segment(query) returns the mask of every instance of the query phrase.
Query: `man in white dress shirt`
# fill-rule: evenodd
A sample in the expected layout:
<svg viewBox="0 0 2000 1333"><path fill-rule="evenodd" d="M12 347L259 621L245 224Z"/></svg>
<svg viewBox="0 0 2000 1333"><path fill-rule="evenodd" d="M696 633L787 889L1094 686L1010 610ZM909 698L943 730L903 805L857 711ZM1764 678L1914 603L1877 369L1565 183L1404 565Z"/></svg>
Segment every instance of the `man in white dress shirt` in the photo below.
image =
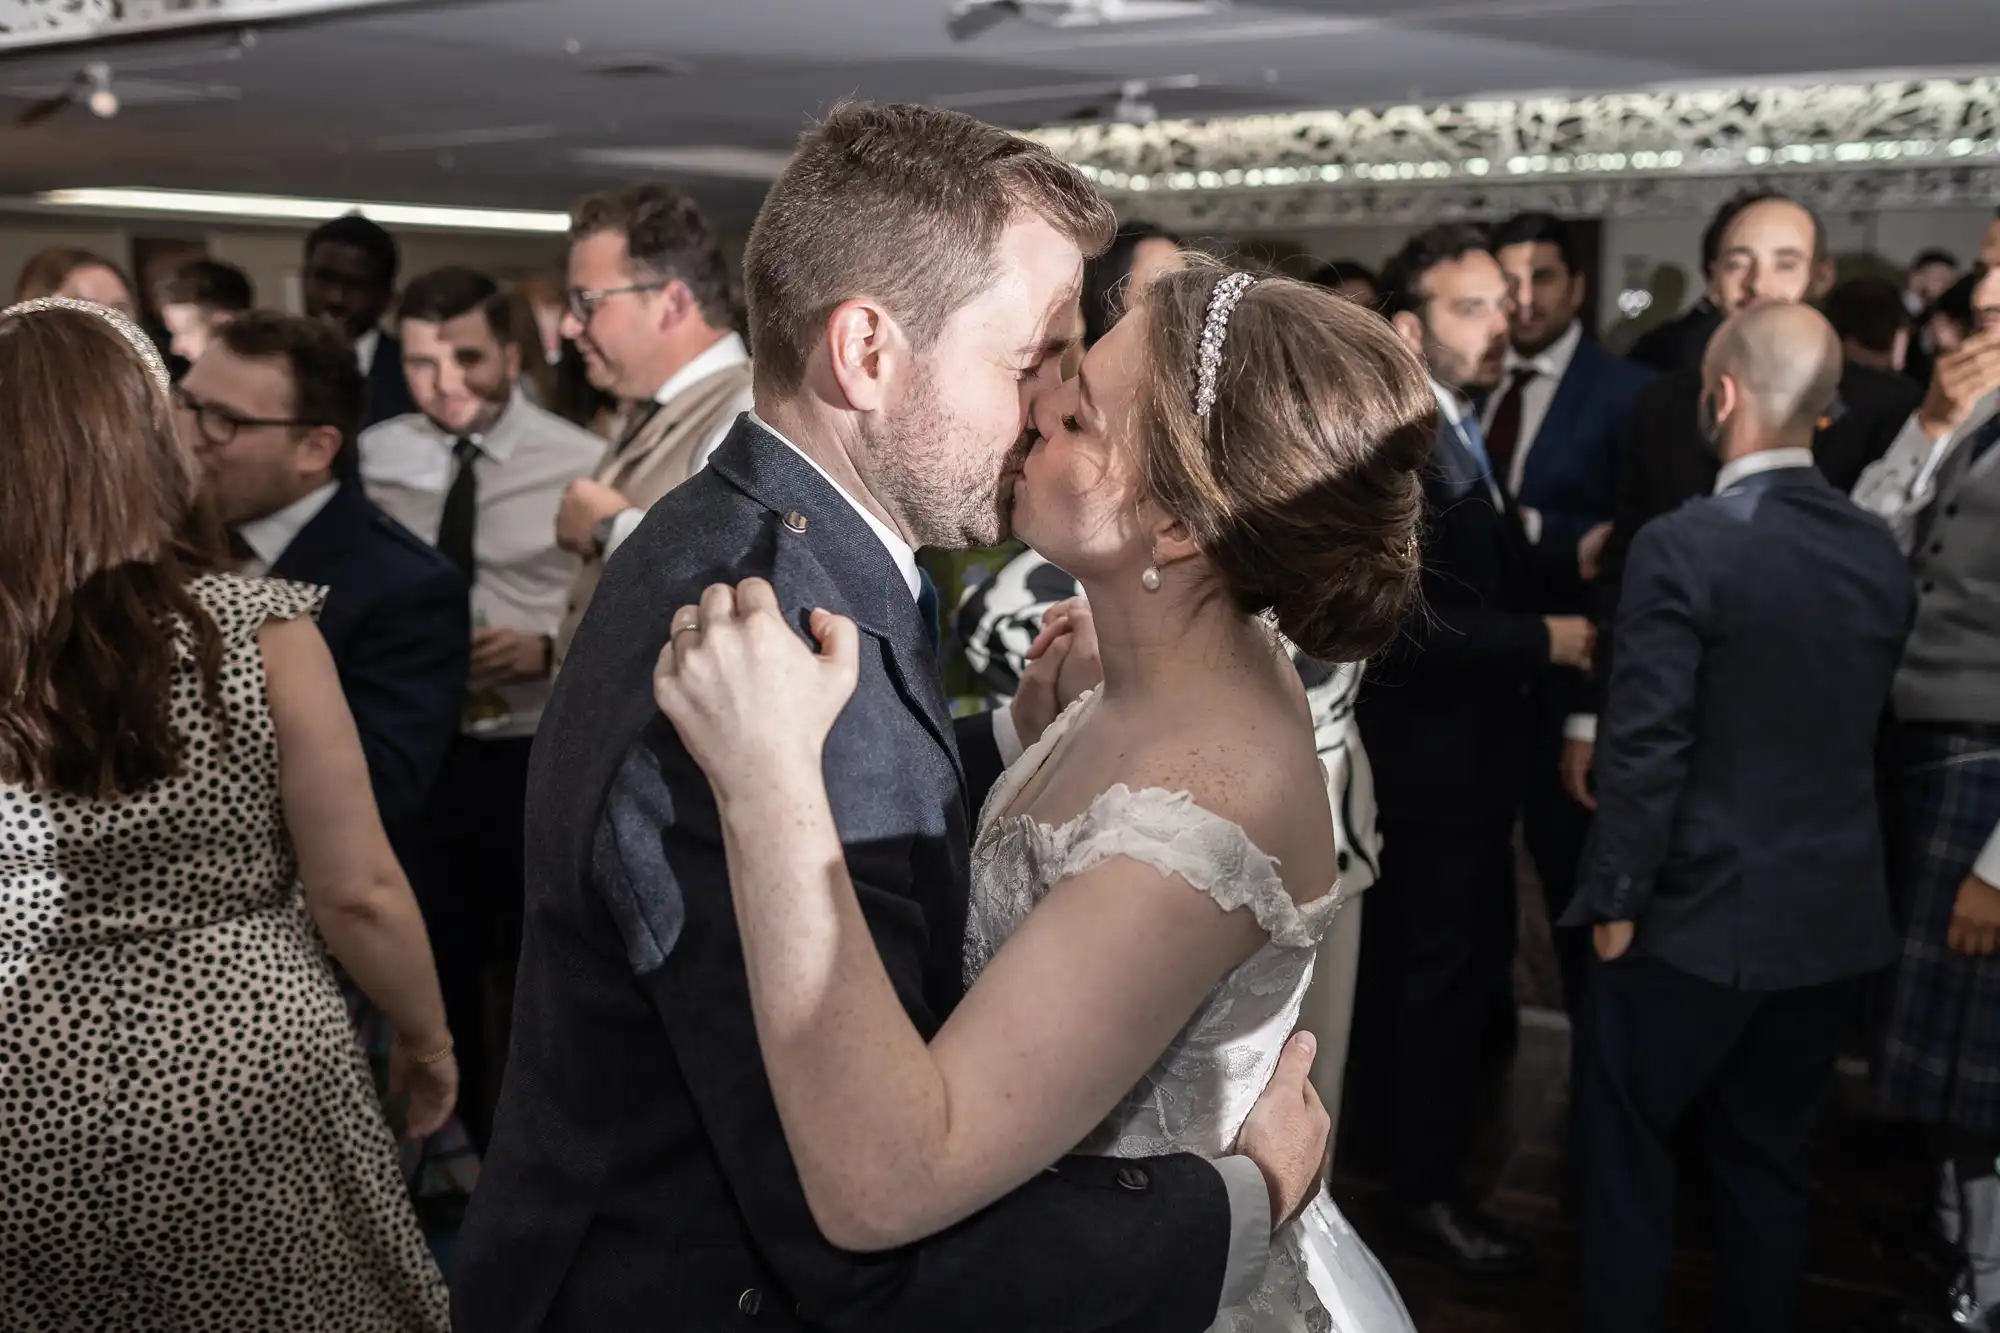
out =
<svg viewBox="0 0 2000 1333"><path fill-rule="evenodd" d="M459 1034L465 1120L476 1142L484 1144L487 1060L481 999L488 969L509 965L518 949L527 761L553 669L555 635L579 561L554 541L554 516L566 486L596 463L603 441L527 402L518 388L519 352L508 325L509 307L492 279L469 269L445 267L411 282L399 308L400 355L419 411L373 427L361 436L361 473L371 499L463 570L471 585L471 678L460 729L426 816L418 880L453 1031Z"/></svg>

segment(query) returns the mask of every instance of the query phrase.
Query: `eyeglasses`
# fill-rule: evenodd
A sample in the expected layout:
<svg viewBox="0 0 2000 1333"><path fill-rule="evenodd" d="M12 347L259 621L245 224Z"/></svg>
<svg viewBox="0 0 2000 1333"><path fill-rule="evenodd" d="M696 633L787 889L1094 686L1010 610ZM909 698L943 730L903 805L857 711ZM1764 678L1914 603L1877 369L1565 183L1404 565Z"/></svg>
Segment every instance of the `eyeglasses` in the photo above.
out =
<svg viewBox="0 0 2000 1333"><path fill-rule="evenodd" d="M244 417L218 404L205 402L193 397L177 385L173 392L176 407L193 418L200 433L207 442L218 448L228 446L242 427L281 427L304 428L322 424L303 420Z"/></svg>
<svg viewBox="0 0 2000 1333"><path fill-rule="evenodd" d="M661 290L669 284L665 281L652 282L612 288L589 290L571 288L566 293L566 306L568 311L579 323L589 324L598 305L604 300L616 295L640 293Z"/></svg>

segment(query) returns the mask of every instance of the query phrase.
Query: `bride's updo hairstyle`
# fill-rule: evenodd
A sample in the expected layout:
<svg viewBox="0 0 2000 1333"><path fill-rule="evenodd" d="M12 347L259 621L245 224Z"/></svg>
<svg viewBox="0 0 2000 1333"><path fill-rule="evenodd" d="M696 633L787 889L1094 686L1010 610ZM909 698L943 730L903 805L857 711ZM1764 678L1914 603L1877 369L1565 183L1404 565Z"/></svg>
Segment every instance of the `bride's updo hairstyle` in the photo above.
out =
<svg viewBox="0 0 2000 1333"><path fill-rule="evenodd" d="M1143 300L1150 347L1138 400L1143 442L1142 474L1147 493L1183 524L1218 571L1236 605L1246 613L1274 612L1279 629L1308 656L1336 664L1365 660L1387 646L1418 601L1423 494L1419 473L1430 457L1438 408L1424 368L1382 317L1325 289L1280 277L1260 277L1242 293L1227 318L1210 408L1198 413L1199 356L1211 299L1230 270L1205 257L1189 255L1181 267L1155 278Z"/></svg>

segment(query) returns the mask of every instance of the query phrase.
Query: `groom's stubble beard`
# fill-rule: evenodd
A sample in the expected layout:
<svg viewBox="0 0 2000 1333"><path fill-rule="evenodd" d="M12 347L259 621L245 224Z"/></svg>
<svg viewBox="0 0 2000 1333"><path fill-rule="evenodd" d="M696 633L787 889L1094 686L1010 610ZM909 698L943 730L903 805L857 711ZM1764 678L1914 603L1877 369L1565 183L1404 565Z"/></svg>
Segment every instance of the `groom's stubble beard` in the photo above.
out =
<svg viewBox="0 0 2000 1333"><path fill-rule="evenodd" d="M917 545L956 551L999 545L1009 531L1007 469L1027 452L1019 440L995 460L963 420L951 412L933 377L927 371L913 388L903 412L883 419L881 430L870 444L879 499L893 498Z"/></svg>

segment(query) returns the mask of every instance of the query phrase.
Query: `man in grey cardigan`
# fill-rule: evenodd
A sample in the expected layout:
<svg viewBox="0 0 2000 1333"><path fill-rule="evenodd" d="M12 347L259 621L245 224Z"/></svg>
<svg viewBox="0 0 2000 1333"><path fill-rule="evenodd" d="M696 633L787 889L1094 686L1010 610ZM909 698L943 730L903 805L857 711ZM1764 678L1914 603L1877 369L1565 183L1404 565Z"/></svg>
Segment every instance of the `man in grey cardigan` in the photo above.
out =
<svg viewBox="0 0 2000 1333"><path fill-rule="evenodd" d="M1939 1176L1937 1239L1957 1248L1963 1269L1943 1304L1967 1313L1971 1328L2000 1327L2000 1076L2000 735L2000 448L2000 250L2000 218L1988 230L1973 304L1979 330L1960 350L1939 360L1928 396L1886 455L1862 476L1853 498L1892 523L1918 579L1919 609L1895 686L1895 838L1890 858L1893 889L1903 915L1904 945L1893 988L1877 1079L1885 1102L1932 1128Z"/></svg>

